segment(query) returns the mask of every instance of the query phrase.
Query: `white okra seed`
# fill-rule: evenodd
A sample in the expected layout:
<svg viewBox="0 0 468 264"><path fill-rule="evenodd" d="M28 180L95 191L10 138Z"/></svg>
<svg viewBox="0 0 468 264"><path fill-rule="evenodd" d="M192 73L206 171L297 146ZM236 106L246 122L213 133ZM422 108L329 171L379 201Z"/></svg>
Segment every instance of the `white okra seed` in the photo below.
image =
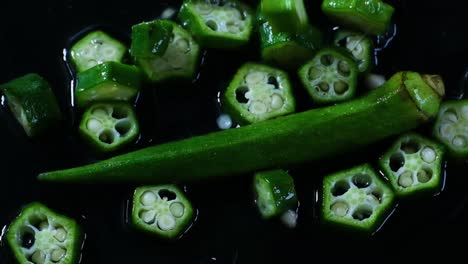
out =
<svg viewBox="0 0 468 264"><path fill-rule="evenodd" d="M266 83L266 77L267 77L265 73L256 71L257 72L251 72L246 75L245 80L247 85L255 85L261 83Z"/></svg>
<svg viewBox="0 0 468 264"><path fill-rule="evenodd" d="M425 147L421 152L421 157L425 162L430 163L434 162L436 158L436 152L430 147Z"/></svg>
<svg viewBox="0 0 468 264"><path fill-rule="evenodd" d="M448 111L444 113L444 119L445 119L449 121L454 123L458 121L458 117L457 116L454 112L450 111Z"/></svg>
<svg viewBox="0 0 468 264"><path fill-rule="evenodd" d="M109 115L107 110L103 108L97 108L93 110L92 113L95 117L101 118L105 118Z"/></svg>
<svg viewBox="0 0 468 264"><path fill-rule="evenodd" d="M331 207L332 212L336 215L340 217L343 217L348 213L349 207L346 203L342 202L335 202Z"/></svg>
<svg viewBox="0 0 468 264"><path fill-rule="evenodd" d="M91 118L93 119L89 119L87 123L87 129L91 132L95 133L99 133L102 130L103 126L101 122L99 120L95 119Z"/></svg>
<svg viewBox="0 0 468 264"><path fill-rule="evenodd" d="M267 107L264 102L258 101L253 101L250 106L249 109L250 112L254 114L263 114L267 112Z"/></svg>
<svg viewBox="0 0 468 264"><path fill-rule="evenodd" d="M281 109L283 107L284 103L284 101L282 97L281 96L277 94L273 94L271 97L271 108L276 110L277 109Z"/></svg>
<svg viewBox="0 0 468 264"><path fill-rule="evenodd" d="M32 254L31 259L34 264L44 264L46 259L46 255L40 250L37 250Z"/></svg>
<svg viewBox="0 0 468 264"><path fill-rule="evenodd" d="M156 195L152 192L151 191L147 191L143 193L140 199L141 204L145 205L146 206L153 205L156 201L158 199Z"/></svg>
<svg viewBox="0 0 468 264"><path fill-rule="evenodd" d="M61 248L57 248L53 250L52 251L50 257L53 262L58 262L62 260L65 256L67 252L66 249Z"/></svg>
<svg viewBox="0 0 468 264"><path fill-rule="evenodd" d="M107 59L111 59L114 55L115 57L116 50L114 48L110 47L104 47L102 50L102 54L104 54L104 55Z"/></svg>
<svg viewBox="0 0 468 264"><path fill-rule="evenodd" d="M175 45L177 48L179 50L184 53L187 53L189 50L189 43L186 39L182 38L180 38L175 41Z"/></svg>
<svg viewBox="0 0 468 264"><path fill-rule="evenodd" d="M140 215L140 217L145 223L150 224L154 223L154 221L156 217L156 212L153 210L149 210L151 211L143 211Z"/></svg>
<svg viewBox="0 0 468 264"><path fill-rule="evenodd" d="M172 215L168 214L163 214L158 218L157 223L158 226L161 230L166 231L174 229L176 225L176 223L175 219Z"/></svg>
<svg viewBox="0 0 468 264"><path fill-rule="evenodd" d="M63 228L58 228L55 233L54 237L60 242L64 242L66 239L67 235L67 231Z"/></svg>
<svg viewBox="0 0 468 264"><path fill-rule="evenodd" d="M173 216L178 218L182 217L184 213L184 209L185 209L183 204L178 202L175 202L171 204L169 208L171 213L173 214Z"/></svg>
<svg viewBox="0 0 468 264"><path fill-rule="evenodd" d="M406 188L407 188L413 185L413 179L412 172L408 171L405 171L399 176L398 183L401 187Z"/></svg>
<svg viewBox="0 0 468 264"><path fill-rule="evenodd" d="M465 147L466 143L466 141L464 137L460 135L457 136L456 135L452 141L452 144L456 147Z"/></svg>
<svg viewBox="0 0 468 264"><path fill-rule="evenodd" d="M39 230L44 230L48 229L49 225L47 221L42 221L39 226Z"/></svg>

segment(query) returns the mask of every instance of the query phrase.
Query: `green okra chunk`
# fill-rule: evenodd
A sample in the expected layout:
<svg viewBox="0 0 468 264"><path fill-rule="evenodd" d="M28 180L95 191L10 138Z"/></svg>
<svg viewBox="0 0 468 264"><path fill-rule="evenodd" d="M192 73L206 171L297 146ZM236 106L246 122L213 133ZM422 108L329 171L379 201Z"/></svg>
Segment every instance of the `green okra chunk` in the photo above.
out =
<svg viewBox="0 0 468 264"><path fill-rule="evenodd" d="M452 156L459 158L464 158L468 157L468 99L464 99L459 101L447 101L442 103L433 130L433 135L446 146Z"/></svg>
<svg viewBox="0 0 468 264"><path fill-rule="evenodd" d="M75 66L77 71L81 72L108 61L121 62L126 54L127 47L123 43L104 32L99 30L97 31L92 31L73 45L70 51L72 61Z"/></svg>
<svg viewBox="0 0 468 264"><path fill-rule="evenodd" d="M6 233L6 240L10 247L18 263L23 264L50 264L54 263L63 264L73 264L78 263L80 256L80 251L82 243L82 236L79 225L72 219L54 212L45 206L39 203L31 203L25 207L17 218L10 224Z"/></svg>
<svg viewBox="0 0 468 264"><path fill-rule="evenodd" d="M261 216L266 219L281 215L287 211L296 209L297 205L297 197L293 179L285 170L274 170L270 171L257 172L254 176L254 185L256 196L256 203Z"/></svg>
<svg viewBox="0 0 468 264"><path fill-rule="evenodd" d="M182 23L195 37L202 46L207 48L228 49L236 48L244 45L248 43L252 35L254 19L252 10L245 4L239 1L233 0L185 0L180 10L178 18Z"/></svg>
<svg viewBox="0 0 468 264"><path fill-rule="evenodd" d="M280 31L289 32L300 32L305 28L309 26L309 21L308 17L303 0L262 0L260 3L260 9L263 14L265 18L272 26L274 28Z"/></svg>
<svg viewBox="0 0 468 264"><path fill-rule="evenodd" d="M141 80L141 73L137 67L114 62L105 62L94 67L84 72L78 73L75 91L75 104L79 107L85 107L91 103L99 101L130 101L136 96L140 89L142 81Z"/></svg>
<svg viewBox="0 0 468 264"><path fill-rule="evenodd" d="M414 133L410 133L400 137L392 146L381 158L379 162L384 173L391 183L396 195L403 197L417 196L425 193L434 194L440 191L442 180L442 165L444 150L443 146Z"/></svg>
<svg viewBox="0 0 468 264"><path fill-rule="evenodd" d="M139 125L133 107L127 103L119 102L110 102L108 103L98 103L91 105L84 113L79 128L80 134L85 141L98 152L111 152L120 149L134 141L137 137L139 133Z"/></svg>
<svg viewBox="0 0 468 264"><path fill-rule="evenodd" d="M137 63L150 81L154 83L182 78L185 79L191 79L195 76L199 62L200 52L200 47L188 32L180 26L173 22L168 20L155 20L155 21L140 23L132 27L132 36L131 53Z"/></svg>
<svg viewBox="0 0 468 264"><path fill-rule="evenodd" d="M194 210L191 203L180 189L174 185L160 185L158 186L148 186L140 187L135 190L133 198L132 221L135 228L146 233L153 234L166 239L174 239L178 238L186 232L193 219L194 214Z"/></svg>
<svg viewBox="0 0 468 264"><path fill-rule="evenodd" d="M0 85L0 89L4 94L7 100L7 103L11 111L17 120L22 126L29 137L34 137L43 134L49 129L57 124L62 117L56 98L52 91L48 82L37 74L31 73L10 81L10 82Z"/></svg>
<svg viewBox="0 0 468 264"><path fill-rule="evenodd" d="M369 71L373 65L373 58L374 52L372 39L366 35L358 32L346 30L339 30L335 33L334 40L334 45L347 49L355 60L358 69L360 73L364 73Z"/></svg>
<svg viewBox="0 0 468 264"><path fill-rule="evenodd" d="M374 232L379 225L385 220L393 206L394 194L391 188L381 179L370 165L366 164L326 176L323 181L322 219L324 224L334 226L338 226L351 231L354 230L359 232L370 233Z"/></svg>
<svg viewBox="0 0 468 264"><path fill-rule="evenodd" d="M299 72L299 76L303 84L314 102L321 104L332 103L348 100L352 98L356 91L358 71L355 61L346 54L336 49L327 48L319 51L312 60L300 68Z"/></svg>
<svg viewBox="0 0 468 264"><path fill-rule="evenodd" d="M365 33L377 35L384 34L389 27L394 10L392 6L380 0L324 0L321 7L323 12L329 17L342 25L359 30Z"/></svg>
<svg viewBox="0 0 468 264"><path fill-rule="evenodd" d="M259 64L247 63L240 68L229 85L224 95L223 106L228 113L233 117L233 119L241 124L248 124L255 123L295 112L295 102L290 82L287 73L278 69Z"/></svg>

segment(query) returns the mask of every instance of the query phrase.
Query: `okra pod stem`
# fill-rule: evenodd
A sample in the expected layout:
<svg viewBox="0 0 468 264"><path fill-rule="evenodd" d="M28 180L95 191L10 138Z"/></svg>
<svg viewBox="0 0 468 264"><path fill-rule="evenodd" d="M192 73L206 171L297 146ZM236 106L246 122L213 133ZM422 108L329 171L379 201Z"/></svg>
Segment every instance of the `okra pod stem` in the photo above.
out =
<svg viewBox="0 0 468 264"><path fill-rule="evenodd" d="M160 183L197 181L206 179L292 165L327 158L362 147L396 134L410 130L427 121L436 115L442 97L419 74L410 72L401 72L396 74L381 87L360 98L345 103L281 117L256 124L150 147L96 163L76 168L39 174L39 179L43 181L52 181L89 183L104 182L113 183L117 182Z"/></svg>

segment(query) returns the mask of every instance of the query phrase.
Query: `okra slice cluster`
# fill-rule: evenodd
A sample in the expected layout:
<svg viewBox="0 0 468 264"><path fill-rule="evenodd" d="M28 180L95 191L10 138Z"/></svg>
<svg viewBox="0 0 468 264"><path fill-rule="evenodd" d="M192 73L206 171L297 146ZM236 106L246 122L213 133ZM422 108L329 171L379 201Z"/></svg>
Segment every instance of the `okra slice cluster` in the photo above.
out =
<svg viewBox="0 0 468 264"><path fill-rule="evenodd" d="M56 98L48 82L43 78L37 74L31 73L10 81L10 82L0 85L0 89L6 97L9 108L16 119L21 125L28 136L31 137L39 136L45 133L49 129L57 124L62 117Z"/></svg>
<svg viewBox="0 0 468 264"><path fill-rule="evenodd" d="M278 69L263 65L251 63L246 63L238 71L231 82L224 95L224 108L233 118L233 119L241 124L251 124L295 112L295 102L290 82L287 73Z"/></svg>
<svg viewBox="0 0 468 264"><path fill-rule="evenodd" d="M190 202L179 188L174 185L161 185L157 186L148 186L140 187L135 190L133 198L132 219L134 227L146 233L154 234L162 238L172 239L180 237L186 231L194 216L194 210Z"/></svg>
<svg viewBox="0 0 468 264"><path fill-rule="evenodd" d="M155 20L155 21L140 23L132 27L132 36L131 53L138 65L139 65L150 81L154 83L181 78L186 79L190 79L194 77L198 65L200 54L200 47L188 32L180 26L173 22L168 20Z"/></svg>
<svg viewBox="0 0 468 264"><path fill-rule="evenodd" d="M324 223L342 227L349 230L361 231L365 233L372 233L386 217L393 204L394 194L391 188L381 179L370 165L366 164L326 176L323 181L323 194L322 215Z"/></svg>
<svg viewBox="0 0 468 264"><path fill-rule="evenodd" d="M323 12L328 16L344 26L354 28L363 32L376 35L380 35L385 33L390 24L394 9L392 6L380 0L324 0L321 7Z"/></svg>
<svg viewBox="0 0 468 264"><path fill-rule="evenodd" d="M464 158L468 157L468 99L457 101L447 101L442 103L434 126L433 133L436 138L445 145L452 155L458 158Z"/></svg>
<svg viewBox="0 0 468 264"><path fill-rule="evenodd" d="M249 42L253 28L253 13L250 7L239 1L233 0L185 0L178 16L182 23L195 37L200 44L204 47L210 48L227 49L234 48L245 45Z"/></svg>
<svg viewBox="0 0 468 264"><path fill-rule="evenodd" d="M79 129L80 133L84 140L98 152L109 152L117 150L134 141L139 133L139 125L133 108L130 104L121 102L108 102L106 103L98 103L94 104L85 111L82 118Z"/></svg>
<svg viewBox="0 0 468 264"><path fill-rule="evenodd" d="M371 38L362 33L346 30L339 30L335 33L334 40L334 45L347 49L355 60L358 69L360 73L364 73L369 71L373 64L373 56L374 52L373 47L373 42Z"/></svg>
<svg viewBox="0 0 468 264"><path fill-rule="evenodd" d="M293 179L285 170L273 170L269 171L258 172L254 176L254 185L256 197L256 204L262 217L266 219L281 215L288 210L294 210L297 205L297 197Z"/></svg>
<svg viewBox="0 0 468 264"><path fill-rule="evenodd" d="M39 203L32 203L25 207L19 216L10 224L6 233L6 239L18 263L23 264L50 264L54 263L63 264L71 264L78 263L80 252L81 242L82 244L80 228L77 223L72 219L54 212L45 206Z"/></svg>
<svg viewBox="0 0 468 264"><path fill-rule="evenodd" d="M439 191L440 189L444 148L440 145L416 134L411 133L400 137L393 145L381 158L379 163L385 174L389 179L397 195L404 197L414 196L423 193L429 193L433 194Z"/></svg>
<svg viewBox="0 0 468 264"><path fill-rule="evenodd" d="M350 99L354 96L356 90L358 71L356 64L353 59L348 56L344 53L335 49L327 48L319 51L312 60L300 68L299 72L299 76L301 80L314 102L322 104L338 102Z"/></svg>
<svg viewBox="0 0 468 264"><path fill-rule="evenodd" d="M122 62L128 48L120 41L112 37L103 31L97 30L89 33L73 45L70 51L72 61L76 68L77 72L81 72L108 61Z"/></svg>
<svg viewBox="0 0 468 264"><path fill-rule="evenodd" d="M77 74L77 82L75 90L75 102L78 107L85 107L94 102L105 101L109 100L116 101L130 101L137 95L140 90L141 84L141 75L139 70L136 66L127 65L115 62L105 62L83 72Z"/></svg>

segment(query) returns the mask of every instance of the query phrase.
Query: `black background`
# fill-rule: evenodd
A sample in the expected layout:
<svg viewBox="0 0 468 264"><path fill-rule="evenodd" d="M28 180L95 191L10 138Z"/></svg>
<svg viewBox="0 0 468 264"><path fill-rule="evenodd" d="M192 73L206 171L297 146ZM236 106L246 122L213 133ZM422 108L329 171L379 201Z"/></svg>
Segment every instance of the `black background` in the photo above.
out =
<svg viewBox="0 0 468 264"><path fill-rule="evenodd" d="M326 162L309 164L290 170L295 179L301 202L298 229L288 230L279 223L261 221L252 202L250 175L186 186L189 195L198 209L198 218L187 235L177 242L169 243L131 231L125 220L127 203L135 186L110 185L90 186L71 186L38 183L35 178L39 172L87 163L97 158L82 145L76 135L76 124L73 110L70 106L70 79L63 58L63 51L80 31L96 25L128 43L130 26L141 21L157 18L168 5L178 7L181 1L147 1L135 0L124 3L114 1L68 0L59 2L47 1L3 1L0 5L0 84L29 72L37 72L51 82L66 117L62 125L47 137L32 141L28 139L6 109L0 109L0 227L7 225L17 214L22 206L31 201L41 201L57 211L78 219L87 234L81 263L301 263L322 258L326 260L349 259L363 262L376 261L380 257L411 255L421 257L438 255L453 256L461 251L440 248L457 244L457 239L467 242L468 199L467 164L447 161L447 179L444 191L437 197L411 202L401 202L383 229L372 238L357 238L345 234L325 232L320 226L316 214L315 192L319 187L321 177L331 172L365 162L374 162L390 142L383 142L349 157L345 155ZM466 17L467 5L465 1L445 0L447 1L391 1L398 10L395 15L396 35L386 48L377 54L379 63L375 71L388 76L401 69L441 74L446 82L449 98L456 98L463 95L463 87L468 81L462 78L468 69L468 42ZM217 130L215 120L219 113L217 96L238 67L247 60L258 61L258 46L255 42L246 49L228 52L208 50L205 55L198 80L188 87L146 87L138 101L138 111L143 133L138 143L124 151ZM312 23L328 29L332 26L319 11L320 0L308 5ZM299 86L295 86L302 110L312 106ZM0 263L13 263L4 242L0 249Z"/></svg>

